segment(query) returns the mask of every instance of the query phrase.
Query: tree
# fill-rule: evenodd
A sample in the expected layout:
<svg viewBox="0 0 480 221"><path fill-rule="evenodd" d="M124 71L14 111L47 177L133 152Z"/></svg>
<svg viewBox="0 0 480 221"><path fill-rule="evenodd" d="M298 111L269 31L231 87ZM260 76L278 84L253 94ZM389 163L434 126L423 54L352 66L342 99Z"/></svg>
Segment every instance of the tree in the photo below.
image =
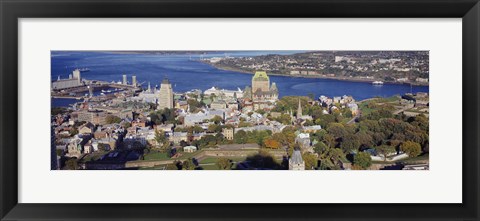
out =
<svg viewBox="0 0 480 221"><path fill-rule="evenodd" d="M209 121L213 122L218 125L219 124L223 121L222 117L221 117L217 115L216 115Z"/></svg>
<svg viewBox="0 0 480 221"><path fill-rule="evenodd" d="M256 113L263 115L266 113L265 110L261 109L259 109L255 111L258 112Z"/></svg>
<svg viewBox="0 0 480 221"><path fill-rule="evenodd" d="M166 136L163 130L156 130L155 133L155 139L157 143L161 146L163 146L163 145L167 140Z"/></svg>
<svg viewBox="0 0 480 221"><path fill-rule="evenodd" d="M339 123L331 123L328 127L327 132L332 135L336 138L340 138L345 136L348 132L347 131L343 125Z"/></svg>
<svg viewBox="0 0 480 221"><path fill-rule="evenodd" d="M335 122L335 116L334 116L330 114L321 114L318 119L315 120L315 124L320 125L324 128L327 129L330 124L331 123Z"/></svg>
<svg viewBox="0 0 480 221"><path fill-rule="evenodd" d="M240 121L240 123L238 125L239 128L244 127L248 127L252 126L251 123L244 121Z"/></svg>
<svg viewBox="0 0 480 221"><path fill-rule="evenodd" d="M211 94L210 95L210 99L213 101L215 101L217 97L217 95L213 93Z"/></svg>
<svg viewBox="0 0 480 221"><path fill-rule="evenodd" d="M61 149L56 149L56 155L58 156L62 156L64 151Z"/></svg>
<svg viewBox="0 0 480 221"><path fill-rule="evenodd" d="M198 108L200 108L204 105L203 103L198 101L195 99L189 99L188 98L187 103L189 106L189 111L193 113L197 112Z"/></svg>
<svg viewBox="0 0 480 221"><path fill-rule="evenodd" d="M74 158L70 159L65 162L65 165L67 170L77 170L78 168L78 164L76 159Z"/></svg>
<svg viewBox="0 0 480 221"><path fill-rule="evenodd" d="M407 141L403 143L400 146L401 151L405 152L409 157L415 157L421 154L421 145L415 142L411 141Z"/></svg>
<svg viewBox="0 0 480 221"><path fill-rule="evenodd" d="M275 120L283 124L287 125L291 124L291 119L290 115L286 114L281 114L281 116L277 117Z"/></svg>
<svg viewBox="0 0 480 221"><path fill-rule="evenodd" d="M370 167L372 163L372 161L370 156L371 155L365 152L358 152L354 157L354 165L358 166L363 169L366 169Z"/></svg>
<svg viewBox="0 0 480 221"><path fill-rule="evenodd" d="M305 163L305 169L307 170L311 170L316 168L318 163L318 161L317 157L313 154L309 153L304 153L302 157Z"/></svg>
<svg viewBox="0 0 480 221"><path fill-rule="evenodd" d="M339 161L346 160L344 154L341 149L337 148L329 148L321 154L319 154L319 159L321 162L319 169L324 170L329 170L334 169L332 170L340 169Z"/></svg>
<svg viewBox="0 0 480 221"><path fill-rule="evenodd" d="M354 150L358 150L360 143L357 136L355 134L351 134L349 133L342 139L341 148L346 152L350 152Z"/></svg>
<svg viewBox="0 0 480 221"><path fill-rule="evenodd" d="M238 144L245 144L247 140L247 133L243 130L241 130L239 131L234 134L234 142Z"/></svg>
<svg viewBox="0 0 480 221"><path fill-rule="evenodd" d="M98 143L98 149L101 151L106 151L106 148L104 143Z"/></svg>
<svg viewBox="0 0 480 221"><path fill-rule="evenodd" d="M314 145L314 149L315 153L319 154L319 155L327 151L329 148L326 144L321 141L319 142Z"/></svg>
<svg viewBox="0 0 480 221"><path fill-rule="evenodd" d="M222 131L222 127L220 125L216 124L210 124L208 127L208 132L215 133L221 132Z"/></svg>
<svg viewBox="0 0 480 221"><path fill-rule="evenodd" d="M200 133L204 131L202 127L198 125L196 125L192 127L192 132L195 133Z"/></svg>
<svg viewBox="0 0 480 221"><path fill-rule="evenodd" d="M220 157L216 163L216 166L221 170L227 170L231 169L231 160L222 157L221 159Z"/></svg>
<svg viewBox="0 0 480 221"><path fill-rule="evenodd" d="M189 158L183 162L182 165L182 169L185 170L194 170L196 166L195 165L192 158Z"/></svg>
<svg viewBox="0 0 480 221"><path fill-rule="evenodd" d="M387 145L381 145L376 147L375 148L375 149L380 155L384 157L384 161L386 161L388 156L393 153L395 152L395 148L391 146Z"/></svg>
<svg viewBox="0 0 480 221"><path fill-rule="evenodd" d="M107 124L119 123L123 120L121 118L113 115L108 115L105 119L105 120Z"/></svg>
<svg viewBox="0 0 480 221"><path fill-rule="evenodd" d="M277 149L281 147L280 141L279 143L278 141L271 138L268 138L264 140L265 147L273 149Z"/></svg>
<svg viewBox="0 0 480 221"><path fill-rule="evenodd" d="M78 129L76 128L72 128L71 132L70 130L70 134L73 138L73 136L79 133Z"/></svg>
<svg viewBox="0 0 480 221"><path fill-rule="evenodd" d="M166 165L165 169L168 170L178 170L178 167L174 164L169 164L167 165Z"/></svg>
<svg viewBox="0 0 480 221"><path fill-rule="evenodd" d="M182 140L180 142L180 146L183 147L188 146L188 143L186 141Z"/></svg>
<svg viewBox="0 0 480 221"><path fill-rule="evenodd" d="M131 123L128 122L124 122L122 126L122 127L127 128L131 127Z"/></svg>

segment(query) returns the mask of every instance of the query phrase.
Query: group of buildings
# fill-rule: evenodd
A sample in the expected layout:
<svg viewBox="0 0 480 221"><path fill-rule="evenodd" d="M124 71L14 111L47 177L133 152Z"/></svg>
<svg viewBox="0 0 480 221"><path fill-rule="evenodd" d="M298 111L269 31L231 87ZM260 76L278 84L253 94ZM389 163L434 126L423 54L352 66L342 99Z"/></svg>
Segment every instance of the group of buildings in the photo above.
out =
<svg viewBox="0 0 480 221"><path fill-rule="evenodd" d="M403 83L410 83L424 85L428 85L429 64L428 51L320 51L316 51L287 55L272 55L245 57L217 57L205 59L205 61L216 67L244 71L258 70L259 69L282 75L295 76L320 77L369 81L381 81Z"/></svg>
<svg viewBox="0 0 480 221"><path fill-rule="evenodd" d="M216 135L210 129L214 119L221 119L223 125L231 125L221 129L221 133L226 140L233 140L236 133L241 132L269 130L275 133L281 132L288 125L297 124L303 128L297 135L296 141L301 149L295 150L289 161L289 167L293 170L305 169L305 163L302 158L302 152L314 152L310 141L309 132L320 130L322 126L318 125L303 126L304 122L313 118L303 113L302 105L299 98L295 117L292 110L287 112L291 120L288 124L281 123L275 120L275 116L283 114L271 111L279 98L279 92L275 83L271 82L266 72L256 72L252 79L252 83L243 90L227 90L213 87L203 92L196 90L183 93L174 93L172 85L167 78L162 81L159 88L151 88L149 83L147 88L139 92L131 91L120 91L98 100L92 99L87 99L74 105L69 112L52 116L55 149L60 150L64 156L80 159L86 155L99 151L128 150L148 146L158 146L157 133L164 133L168 141L175 146L195 140L199 140L208 135ZM357 112L358 107L352 97L347 96L330 98L321 96L316 104L335 109L340 104L351 109L353 114ZM176 118L175 123L169 122L158 124L151 118L151 114L156 111L161 111L167 109L174 110ZM184 151L189 152L195 152L199 147L188 146ZM194 100L202 105L194 110L190 101ZM202 129L191 133L185 132L188 128L198 127ZM76 79L81 77L78 72L71 78ZM132 83L136 84L136 78L132 77ZM128 83L124 74L124 83Z"/></svg>

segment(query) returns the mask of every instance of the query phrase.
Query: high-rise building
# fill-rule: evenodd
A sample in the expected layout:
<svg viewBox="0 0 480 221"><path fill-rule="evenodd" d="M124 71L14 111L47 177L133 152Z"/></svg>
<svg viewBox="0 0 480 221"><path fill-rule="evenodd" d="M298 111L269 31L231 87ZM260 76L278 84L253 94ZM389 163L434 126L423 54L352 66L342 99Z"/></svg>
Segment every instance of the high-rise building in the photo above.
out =
<svg viewBox="0 0 480 221"><path fill-rule="evenodd" d="M75 69L73 72L73 78L77 80L78 84L81 84L81 73L79 69Z"/></svg>
<svg viewBox="0 0 480 221"><path fill-rule="evenodd" d="M123 85L127 85L127 75L124 74L123 77L122 85L123 83Z"/></svg>
<svg viewBox="0 0 480 221"><path fill-rule="evenodd" d="M172 86L168 79L166 77L161 83L159 92L158 105L158 109L170 108L168 109L170 109L174 107L173 100L173 93Z"/></svg>
<svg viewBox="0 0 480 221"><path fill-rule="evenodd" d="M137 80L135 75L133 75L132 78L132 86L136 87L137 85Z"/></svg>

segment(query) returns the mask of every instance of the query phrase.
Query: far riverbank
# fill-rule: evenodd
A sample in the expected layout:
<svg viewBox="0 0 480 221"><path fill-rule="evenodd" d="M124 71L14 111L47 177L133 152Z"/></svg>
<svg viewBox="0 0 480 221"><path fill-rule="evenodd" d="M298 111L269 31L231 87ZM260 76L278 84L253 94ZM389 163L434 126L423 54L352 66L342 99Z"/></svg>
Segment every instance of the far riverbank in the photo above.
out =
<svg viewBox="0 0 480 221"><path fill-rule="evenodd" d="M342 81L359 82L366 82L371 83L375 81L377 81L377 79L369 79L357 78L335 77L324 76L314 75L295 75L281 74L272 72L268 72L268 75L281 76L291 77L298 78L306 78L325 79L338 80ZM197 60L200 62L211 66L218 69L228 71L232 71L244 74L248 74L253 75L255 71L250 71L231 67L219 65L216 65L206 61L201 60ZM410 83L406 83L391 81L387 81L381 80L385 83L391 84L406 85L410 85ZM411 85L418 86L429 86L429 84L424 84L418 83L414 82L416 83L411 83Z"/></svg>

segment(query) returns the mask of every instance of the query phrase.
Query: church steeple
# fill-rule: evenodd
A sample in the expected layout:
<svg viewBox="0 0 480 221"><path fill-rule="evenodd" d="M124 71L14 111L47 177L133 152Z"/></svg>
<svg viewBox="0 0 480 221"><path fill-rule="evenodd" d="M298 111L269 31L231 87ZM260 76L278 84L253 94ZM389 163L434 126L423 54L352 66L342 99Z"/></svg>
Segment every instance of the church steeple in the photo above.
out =
<svg viewBox="0 0 480 221"><path fill-rule="evenodd" d="M297 118L301 118L302 116L302 110L300 98L298 100Z"/></svg>

